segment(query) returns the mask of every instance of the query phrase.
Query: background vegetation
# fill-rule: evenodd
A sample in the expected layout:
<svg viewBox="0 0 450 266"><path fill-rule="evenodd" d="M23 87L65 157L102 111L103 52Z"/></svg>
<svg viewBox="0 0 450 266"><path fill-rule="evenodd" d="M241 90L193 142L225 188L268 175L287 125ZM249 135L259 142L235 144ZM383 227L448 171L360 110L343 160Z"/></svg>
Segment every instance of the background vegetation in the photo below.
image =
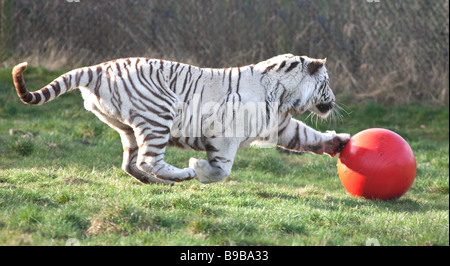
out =
<svg viewBox="0 0 450 266"><path fill-rule="evenodd" d="M2 0L1 35L3 66L11 66L25 60L37 65L56 70L69 69L83 65L89 65L120 57L143 56L186 62L206 67L221 67L238 66L257 62L282 53L290 53L318 58L328 58L327 63L335 93L353 96L358 100L395 103L426 102L443 105L448 104L449 38L449 0L424 1L420 0L382 1L351 0L347 1L312 0L228 0L222 1L200 0L175 0L157 1L135 0L83 0L79 1L13 0Z"/></svg>

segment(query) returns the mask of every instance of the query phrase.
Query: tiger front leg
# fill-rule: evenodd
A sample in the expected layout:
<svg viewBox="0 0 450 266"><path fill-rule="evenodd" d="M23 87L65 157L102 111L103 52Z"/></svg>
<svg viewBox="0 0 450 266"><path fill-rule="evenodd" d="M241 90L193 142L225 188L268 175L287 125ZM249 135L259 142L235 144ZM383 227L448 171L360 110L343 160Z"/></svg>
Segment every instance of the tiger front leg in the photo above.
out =
<svg viewBox="0 0 450 266"><path fill-rule="evenodd" d="M210 183L219 182L225 180L231 172L232 167L236 152L239 146L239 140L235 139L218 138L209 140L206 146L206 151L208 160L193 158L189 159L189 166L195 170L196 174L195 178L200 182L206 184Z"/></svg>
<svg viewBox="0 0 450 266"><path fill-rule="evenodd" d="M350 139L350 134L337 134L333 131L328 131L324 133L319 132L299 121L292 118L286 128L283 128L278 137L278 145L290 150L303 151L310 151L319 154L326 153L333 157L339 153Z"/></svg>
<svg viewBox="0 0 450 266"><path fill-rule="evenodd" d="M230 173L232 164L229 159L222 158L215 161L208 161L203 159L191 158L189 161L189 166L195 170L196 174L195 178L201 183L205 184L223 181Z"/></svg>

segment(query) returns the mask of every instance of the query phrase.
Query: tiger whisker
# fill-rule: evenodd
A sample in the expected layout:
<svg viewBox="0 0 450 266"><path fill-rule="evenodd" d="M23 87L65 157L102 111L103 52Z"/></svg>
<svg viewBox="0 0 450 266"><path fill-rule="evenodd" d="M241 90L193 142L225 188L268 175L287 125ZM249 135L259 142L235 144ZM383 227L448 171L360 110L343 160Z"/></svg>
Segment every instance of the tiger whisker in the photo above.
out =
<svg viewBox="0 0 450 266"><path fill-rule="evenodd" d="M305 119L305 120L309 120L307 119L309 118L315 113L311 112L310 112Z"/></svg>

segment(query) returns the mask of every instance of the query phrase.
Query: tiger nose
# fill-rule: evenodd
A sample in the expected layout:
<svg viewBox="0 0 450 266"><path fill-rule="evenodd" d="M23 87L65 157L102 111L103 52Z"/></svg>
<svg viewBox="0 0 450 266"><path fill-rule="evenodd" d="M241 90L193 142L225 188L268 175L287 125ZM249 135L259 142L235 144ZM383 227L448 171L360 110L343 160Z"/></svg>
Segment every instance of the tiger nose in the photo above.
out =
<svg viewBox="0 0 450 266"><path fill-rule="evenodd" d="M317 108L320 112L325 113L334 108L335 106L335 102L333 101L327 103L323 103L316 105Z"/></svg>

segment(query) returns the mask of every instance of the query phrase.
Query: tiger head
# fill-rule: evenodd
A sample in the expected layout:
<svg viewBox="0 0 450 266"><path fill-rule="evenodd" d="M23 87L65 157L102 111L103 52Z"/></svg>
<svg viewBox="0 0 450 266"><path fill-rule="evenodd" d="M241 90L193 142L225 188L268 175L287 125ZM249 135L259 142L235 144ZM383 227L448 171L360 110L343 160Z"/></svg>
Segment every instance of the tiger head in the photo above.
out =
<svg viewBox="0 0 450 266"><path fill-rule="evenodd" d="M289 54L278 56L263 62L265 64L262 81L267 86L272 87L269 91L269 99L279 101L279 110L282 112L288 112L292 114L300 114L308 110L324 118L328 116L335 105L335 97L329 85L329 77L325 65L327 59L315 59L304 56L296 56Z"/></svg>

